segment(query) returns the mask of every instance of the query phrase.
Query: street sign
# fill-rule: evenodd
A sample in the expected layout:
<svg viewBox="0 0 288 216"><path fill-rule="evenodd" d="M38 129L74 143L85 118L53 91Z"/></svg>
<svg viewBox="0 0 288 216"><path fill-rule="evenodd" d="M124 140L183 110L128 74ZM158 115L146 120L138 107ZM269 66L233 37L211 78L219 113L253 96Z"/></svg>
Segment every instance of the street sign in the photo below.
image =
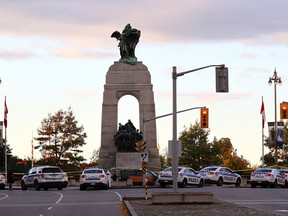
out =
<svg viewBox="0 0 288 216"><path fill-rule="evenodd" d="M148 162L148 152L142 152L140 153L142 160L142 162Z"/></svg>

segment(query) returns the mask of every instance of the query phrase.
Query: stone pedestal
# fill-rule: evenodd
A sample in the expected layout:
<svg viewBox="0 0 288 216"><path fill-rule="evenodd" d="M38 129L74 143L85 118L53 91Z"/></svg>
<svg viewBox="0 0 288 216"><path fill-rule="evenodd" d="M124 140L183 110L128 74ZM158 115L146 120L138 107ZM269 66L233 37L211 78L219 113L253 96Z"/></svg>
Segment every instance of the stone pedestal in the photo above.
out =
<svg viewBox="0 0 288 216"><path fill-rule="evenodd" d="M119 152L117 153L116 154L116 167L119 169L141 169L142 167L142 162L140 154L137 152L131 152L123 153Z"/></svg>
<svg viewBox="0 0 288 216"><path fill-rule="evenodd" d="M155 117L155 108L153 88L151 81L151 75L146 66L141 61L134 65L131 65L120 62L115 62L110 67L106 75L106 83L104 87L102 110L101 144L99 158L99 165L104 168L109 169L116 166L116 156L117 150L114 144L114 136L118 129L117 121L118 105L118 101L122 96L129 95L133 96L139 101L139 115L140 129L146 141L146 146L149 156L149 160L147 164L148 168L153 167L160 168L160 163L159 152L157 148L156 127L156 121L150 121L144 124L143 122L143 118L148 119Z"/></svg>

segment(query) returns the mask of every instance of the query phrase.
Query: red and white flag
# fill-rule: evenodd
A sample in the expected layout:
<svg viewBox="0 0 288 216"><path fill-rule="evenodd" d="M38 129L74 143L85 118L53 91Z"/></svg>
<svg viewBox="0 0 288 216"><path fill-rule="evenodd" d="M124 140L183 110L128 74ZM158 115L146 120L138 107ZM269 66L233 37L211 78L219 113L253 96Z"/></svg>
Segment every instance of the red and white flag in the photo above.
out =
<svg viewBox="0 0 288 216"><path fill-rule="evenodd" d="M264 106L264 102L262 100L262 103L260 113L262 116L262 128L264 128L265 123L266 119Z"/></svg>
<svg viewBox="0 0 288 216"><path fill-rule="evenodd" d="M8 109L6 103L6 98L5 96L4 109L4 125L6 129L7 127L8 122L7 119Z"/></svg>

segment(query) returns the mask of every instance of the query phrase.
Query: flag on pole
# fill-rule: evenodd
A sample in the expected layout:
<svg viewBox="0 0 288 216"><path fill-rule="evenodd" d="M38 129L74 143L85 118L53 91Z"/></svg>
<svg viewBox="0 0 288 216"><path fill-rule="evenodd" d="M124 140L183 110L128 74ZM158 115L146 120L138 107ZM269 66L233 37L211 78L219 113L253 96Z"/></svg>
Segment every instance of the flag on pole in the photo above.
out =
<svg viewBox="0 0 288 216"><path fill-rule="evenodd" d="M260 113L262 116L262 128L264 128L265 123L266 119L264 105L263 99L262 102Z"/></svg>
<svg viewBox="0 0 288 216"><path fill-rule="evenodd" d="M6 103L6 98L5 96L4 109L4 125L6 129L7 127L7 123L8 123L7 119L8 109Z"/></svg>

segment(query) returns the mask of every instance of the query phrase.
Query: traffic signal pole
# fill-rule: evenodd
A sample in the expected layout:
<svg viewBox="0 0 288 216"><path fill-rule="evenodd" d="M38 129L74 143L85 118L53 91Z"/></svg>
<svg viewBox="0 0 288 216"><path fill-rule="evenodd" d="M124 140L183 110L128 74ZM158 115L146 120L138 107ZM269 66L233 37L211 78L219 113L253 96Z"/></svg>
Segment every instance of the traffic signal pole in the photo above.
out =
<svg viewBox="0 0 288 216"><path fill-rule="evenodd" d="M178 184L177 186L178 168L178 154L177 149L178 151L177 144L177 78L178 76L182 76L186 74L211 67L219 67L224 69L226 65L222 64L220 65L210 65L183 72L177 73L176 66L173 66L172 73L173 85L173 131L172 150L172 167L173 187L173 191L176 192L177 192Z"/></svg>

